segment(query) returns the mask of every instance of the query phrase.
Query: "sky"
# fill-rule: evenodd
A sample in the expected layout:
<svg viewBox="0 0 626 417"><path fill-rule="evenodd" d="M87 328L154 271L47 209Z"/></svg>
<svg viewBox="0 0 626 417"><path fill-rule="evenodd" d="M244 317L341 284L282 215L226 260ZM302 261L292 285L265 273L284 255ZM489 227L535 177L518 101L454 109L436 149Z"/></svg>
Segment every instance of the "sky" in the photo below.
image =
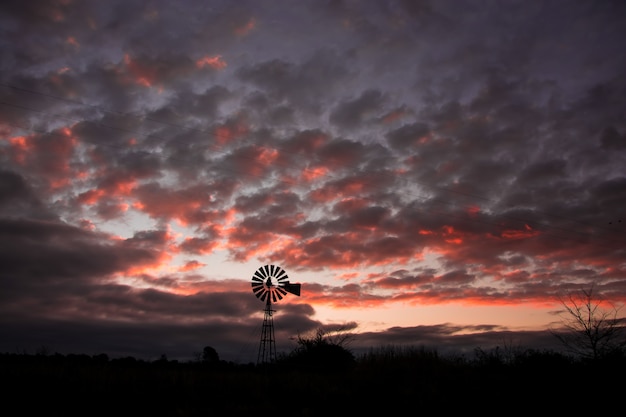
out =
<svg viewBox="0 0 626 417"><path fill-rule="evenodd" d="M257 360L265 304L252 290L253 274L268 264L285 270L289 283L301 285L301 295L289 294L271 305L277 351L287 352L317 330L350 335L348 347L357 352L385 346L423 346L445 353L503 346L527 349L555 348L556 339L547 331L560 325L563 296L591 287L603 299L618 305L626 301L626 24L625 1L315 0L5 1L0 9L0 352L18 353L105 354L114 357L192 359L208 345L224 360L244 363Z"/></svg>

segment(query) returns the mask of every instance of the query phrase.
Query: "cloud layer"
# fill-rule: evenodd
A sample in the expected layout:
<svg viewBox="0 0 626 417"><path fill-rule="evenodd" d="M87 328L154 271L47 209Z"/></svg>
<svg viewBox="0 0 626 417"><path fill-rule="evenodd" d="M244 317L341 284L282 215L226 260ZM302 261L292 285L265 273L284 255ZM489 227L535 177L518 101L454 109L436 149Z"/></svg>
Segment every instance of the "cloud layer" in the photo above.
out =
<svg viewBox="0 0 626 417"><path fill-rule="evenodd" d="M227 359L248 360L250 345L254 356L262 314L259 301L251 294L249 276L239 273L241 265L277 264L306 281L302 298L288 297L281 306L277 339L285 340L325 325L357 330L360 322L345 311L367 309L425 305L532 306L557 309L554 298L593 284L604 297L617 303L626 301L626 173L626 57L623 52L625 5L620 1L580 2L336 1L29 2L5 1L0 8L0 253L2 350L11 351L49 346L60 351L182 357L211 344ZM389 325L388 331L361 332L359 344L413 343L472 348L509 338L529 343L544 333L506 333L510 329L492 323L426 325L417 316L412 327ZM319 309L336 309L342 319L330 324L316 315Z"/></svg>

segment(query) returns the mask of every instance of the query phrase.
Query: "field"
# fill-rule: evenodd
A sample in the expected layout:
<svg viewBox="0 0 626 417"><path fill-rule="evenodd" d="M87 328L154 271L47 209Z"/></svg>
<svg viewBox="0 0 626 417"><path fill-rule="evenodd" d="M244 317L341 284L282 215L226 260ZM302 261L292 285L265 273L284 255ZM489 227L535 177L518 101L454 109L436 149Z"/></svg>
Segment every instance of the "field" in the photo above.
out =
<svg viewBox="0 0 626 417"><path fill-rule="evenodd" d="M359 357L348 365L318 360L309 363L288 361L263 366L234 364L220 361L210 363L196 362L182 363L164 360L146 362L129 358L110 359L105 355L38 355L0 354L5 409L19 410L12 415L76 416L241 416L261 413L276 416L318 416L428 414L445 415L456 413L478 412L482 414L517 415L538 412L573 413L606 411L621 400L625 388L626 360L622 357L602 361L586 362L549 352L525 352L507 356L497 352L482 352L473 359L439 357L436 353L418 349L383 348Z"/></svg>

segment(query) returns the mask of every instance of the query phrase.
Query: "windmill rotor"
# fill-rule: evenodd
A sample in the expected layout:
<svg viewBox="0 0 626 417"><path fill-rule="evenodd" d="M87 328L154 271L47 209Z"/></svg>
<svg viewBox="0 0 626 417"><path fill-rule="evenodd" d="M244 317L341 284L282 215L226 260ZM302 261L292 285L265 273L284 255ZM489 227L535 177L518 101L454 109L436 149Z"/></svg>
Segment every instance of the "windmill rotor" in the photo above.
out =
<svg viewBox="0 0 626 417"><path fill-rule="evenodd" d="M256 270L253 276L251 285L253 292L257 298L268 303L276 302L282 300L285 295L289 293L299 296L300 292L301 284L290 283L289 278L285 270L278 266L272 265L265 265Z"/></svg>

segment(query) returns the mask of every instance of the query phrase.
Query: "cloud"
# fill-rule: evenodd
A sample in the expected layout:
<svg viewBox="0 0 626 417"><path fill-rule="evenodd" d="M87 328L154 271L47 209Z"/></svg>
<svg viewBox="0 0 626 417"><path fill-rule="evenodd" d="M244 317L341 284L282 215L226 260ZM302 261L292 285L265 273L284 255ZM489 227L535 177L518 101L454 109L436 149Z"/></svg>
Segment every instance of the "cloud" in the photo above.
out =
<svg viewBox="0 0 626 417"><path fill-rule="evenodd" d="M623 209L626 203L625 164L623 19L626 10L620 2L489 5L469 0L461 2L276 2L188 2L142 4L114 1L103 7L95 2L4 2L0 9L0 66L0 227L3 333L8 335L2 349L35 349L45 343L62 350L128 353L185 355L211 344L231 359L242 344L255 342L263 307L250 293L249 270L266 263L281 265L300 276L307 293L281 304L282 341L322 325L352 324L362 343L419 343L462 347L517 337L499 316L459 326L438 309L439 324L425 324L418 308L465 308L470 318L480 306L532 308L546 325L557 296L594 283L599 292L617 303L625 300ZM533 315L519 342L546 343Z"/></svg>

